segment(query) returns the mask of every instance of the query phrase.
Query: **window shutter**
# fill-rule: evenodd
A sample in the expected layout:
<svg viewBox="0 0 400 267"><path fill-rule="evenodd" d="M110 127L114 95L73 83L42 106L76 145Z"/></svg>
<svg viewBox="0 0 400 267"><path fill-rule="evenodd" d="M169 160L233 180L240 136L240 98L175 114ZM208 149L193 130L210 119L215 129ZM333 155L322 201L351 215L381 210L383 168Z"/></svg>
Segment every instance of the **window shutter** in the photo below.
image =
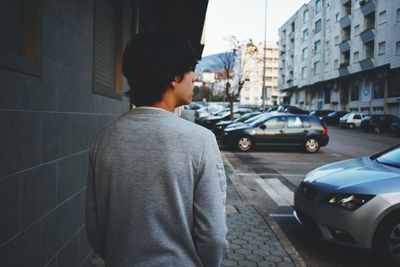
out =
<svg viewBox="0 0 400 267"><path fill-rule="evenodd" d="M108 96L114 97L118 96L119 90L116 88L119 83L118 79L122 78L118 74L121 68L116 64L121 64L121 60L118 59L122 55L120 44L122 42L120 33L122 30L121 24L119 22L122 16L118 11L117 7L108 0L97 0L95 10L95 19L94 58L93 75L94 91L97 93Z"/></svg>

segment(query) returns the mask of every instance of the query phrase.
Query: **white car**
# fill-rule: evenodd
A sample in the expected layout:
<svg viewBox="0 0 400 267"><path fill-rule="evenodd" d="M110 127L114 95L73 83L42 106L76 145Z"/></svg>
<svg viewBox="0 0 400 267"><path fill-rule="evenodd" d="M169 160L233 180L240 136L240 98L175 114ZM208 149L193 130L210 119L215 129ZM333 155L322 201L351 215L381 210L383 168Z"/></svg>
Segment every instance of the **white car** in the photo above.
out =
<svg viewBox="0 0 400 267"><path fill-rule="evenodd" d="M369 249L376 249L383 259L388 262L389 266L400 266L400 145L372 156L341 161L325 165L310 172L300 184L295 193L295 217L302 225L314 232L324 240Z"/></svg>
<svg viewBox="0 0 400 267"><path fill-rule="evenodd" d="M362 119L366 116L365 114L350 112L352 113L348 113L340 118L339 121L339 125L343 128L347 128L352 129L356 127L360 127Z"/></svg>

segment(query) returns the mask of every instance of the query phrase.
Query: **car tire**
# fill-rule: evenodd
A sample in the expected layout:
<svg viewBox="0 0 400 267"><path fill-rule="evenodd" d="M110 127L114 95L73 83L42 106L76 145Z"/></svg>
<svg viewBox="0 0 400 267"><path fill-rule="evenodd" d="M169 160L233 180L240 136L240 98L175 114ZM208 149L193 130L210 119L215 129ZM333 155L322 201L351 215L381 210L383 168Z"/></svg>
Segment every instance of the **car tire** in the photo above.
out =
<svg viewBox="0 0 400 267"><path fill-rule="evenodd" d="M378 253L379 253L383 260L386 260L389 266L400 266L400 252L399 248L400 244L400 212L396 212L389 217L384 220L377 230L376 235L374 246Z"/></svg>
<svg viewBox="0 0 400 267"><path fill-rule="evenodd" d="M354 129L355 127L356 126L352 123L350 124L349 124L348 128L350 129Z"/></svg>
<svg viewBox="0 0 400 267"><path fill-rule="evenodd" d="M247 136L248 135L243 135L238 138L236 142L236 148L240 151L245 152L250 151L253 147L254 143L251 137Z"/></svg>
<svg viewBox="0 0 400 267"><path fill-rule="evenodd" d="M311 137L307 139L306 140L304 143L304 148L306 152L311 153L316 153L320 149L320 145L318 139L314 137Z"/></svg>

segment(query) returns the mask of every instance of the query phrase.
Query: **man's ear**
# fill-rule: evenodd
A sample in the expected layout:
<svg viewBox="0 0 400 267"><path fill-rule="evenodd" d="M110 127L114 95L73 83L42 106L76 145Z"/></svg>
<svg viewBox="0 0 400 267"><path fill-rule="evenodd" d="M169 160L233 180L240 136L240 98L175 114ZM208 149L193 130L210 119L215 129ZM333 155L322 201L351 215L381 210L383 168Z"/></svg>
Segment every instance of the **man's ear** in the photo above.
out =
<svg viewBox="0 0 400 267"><path fill-rule="evenodd" d="M173 82L172 80L170 84L172 88L175 88L177 83L179 82L179 77L177 76L175 76Z"/></svg>

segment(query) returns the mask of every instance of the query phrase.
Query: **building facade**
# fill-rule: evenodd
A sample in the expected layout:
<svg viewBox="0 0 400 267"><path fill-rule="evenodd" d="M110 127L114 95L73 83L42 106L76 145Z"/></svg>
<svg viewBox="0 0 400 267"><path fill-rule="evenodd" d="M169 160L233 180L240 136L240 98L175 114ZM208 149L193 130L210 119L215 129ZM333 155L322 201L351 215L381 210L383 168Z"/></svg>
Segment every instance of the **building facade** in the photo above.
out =
<svg viewBox="0 0 400 267"><path fill-rule="evenodd" d="M233 83L237 90L239 80L244 82L240 94L240 104L250 106L258 106L262 105L263 95L263 81L264 65L263 56L264 56L262 43L256 45L250 44L244 44L240 47L240 51L236 58L234 68L234 78ZM266 100L265 105L277 105L280 101L281 93L278 89L278 65L279 47L272 43L267 43L265 57L265 86Z"/></svg>
<svg viewBox="0 0 400 267"><path fill-rule="evenodd" d="M326 109L400 115L400 89L398 85L400 81L400 0L313 0L300 8L279 30L279 73L278 86L280 90L287 93L286 103L308 110Z"/></svg>

